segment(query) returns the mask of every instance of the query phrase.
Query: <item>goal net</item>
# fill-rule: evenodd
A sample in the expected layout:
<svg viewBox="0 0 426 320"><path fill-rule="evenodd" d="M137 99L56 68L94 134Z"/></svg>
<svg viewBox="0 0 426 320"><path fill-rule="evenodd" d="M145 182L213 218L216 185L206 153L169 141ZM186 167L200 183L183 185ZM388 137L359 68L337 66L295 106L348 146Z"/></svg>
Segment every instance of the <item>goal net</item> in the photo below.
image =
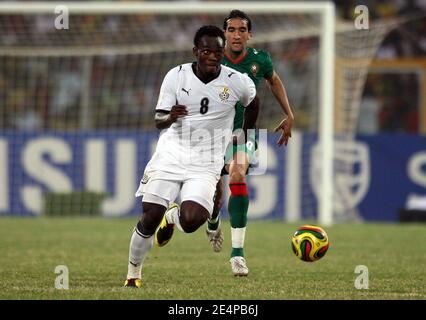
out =
<svg viewBox="0 0 426 320"><path fill-rule="evenodd" d="M38 215L44 213L46 194L88 191L107 194L102 202L102 212L108 216L139 214L140 206L133 196L146 163L150 157L158 135L154 127L153 116L160 85L167 71L177 65L193 61L192 42L196 29L207 24L222 26L224 17L233 9L245 10L253 21L253 38L249 45L270 52L275 68L285 85L296 119L293 135L286 149L274 146L278 136L271 131L284 115L265 82L258 93L262 105L257 127L268 130L268 137L260 147L260 152L268 157L265 174L248 176L251 198L249 218L319 219L324 223L356 216L356 204L353 194L360 177L354 171L362 151L350 147L356 125L360 99L369 63L388 28L384 27L360 31L337 20L336 31L333 5L291 3L277 7L280 3L225 3L145 3L76 3L57 8L53 3L16 3L0 3L0 155L0 214ZM335 128L337 136L334 148L333 132ZM332 15L325 18L325 11Z"/></svg>

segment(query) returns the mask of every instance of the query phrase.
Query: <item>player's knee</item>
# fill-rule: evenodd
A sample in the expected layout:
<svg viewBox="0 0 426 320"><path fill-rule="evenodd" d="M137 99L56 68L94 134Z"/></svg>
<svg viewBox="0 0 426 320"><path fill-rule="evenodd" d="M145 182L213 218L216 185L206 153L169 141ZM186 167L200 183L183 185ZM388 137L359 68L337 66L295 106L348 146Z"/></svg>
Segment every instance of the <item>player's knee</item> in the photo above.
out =
<svg viewBox="0 0 426 320"><path fill-rule="evenodd" d="M182 203L179 219L181 226L185 233L191 233L196 231L199 227L205 223L209 216L208 211L200 205L192 205L190 204L186 205Z"/></svg>
<svg viewBox="0 0 426 320"><path fill-rule="evenodd" d="M190 233L194 232L203 224L204 224L208 217L204 217L200 214L197 215L193 214L182 214L182 210L181 212L180 219L180 223L185 233Z"/></svg>
<svg viewBox="0 0 426 320"><path fill-rule="evenodd" d="M143 204L143 208L144 212L136 227L141 234L148 236L154 235L156 229L160 223L165 212L166 208L162 206L155 204Z"/></svg>
<svg viewBox="0 0 426 320"><path fill-rule="evenodd" d="M229 176L230 183L244 183L245 181L245 171L239 167L238 168L238 169L232 171Z"/></svg>
<svg viewBox="0 0 426 320"><path fill-rule="evenodd" d="M183 222L182 219L180 221L182 228L183 229L185 233L192 233L196 231L202 225L192 220L191 221L187 220L183 220Z"/></svg>

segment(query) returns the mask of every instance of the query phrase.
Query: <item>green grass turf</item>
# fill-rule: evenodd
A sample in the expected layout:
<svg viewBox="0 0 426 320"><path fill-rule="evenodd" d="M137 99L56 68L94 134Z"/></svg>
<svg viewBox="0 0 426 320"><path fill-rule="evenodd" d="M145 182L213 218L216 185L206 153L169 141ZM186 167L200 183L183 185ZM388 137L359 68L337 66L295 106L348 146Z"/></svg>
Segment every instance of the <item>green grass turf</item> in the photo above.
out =
<svg viewBox="0 0 426 320"><path fill-rule="evenodd" d="M322 260L312 263L299 261L291 251L290 238L298 225L289 225L281 222L249 221L246 237L246 256L250 272L247 278L232 277L229 264L230 240L230 228L227 222L222 223L225 234L224 251L215 254L207 241L203 226L194 234L184 234L177 231L169 244L163 248L153 247L145 262L142 289L122 288L126 276L129 240L136 219L70 218L0 218L0 299L213 299L382 299L426 299L426 224L342 224L326 228L332 245ZM69 269L69 290L57 290L54 286L56 275L53 271L57 265L66 265ZM356 265L366 265L369 271L369 289L359 290L354 287L355 278L359 275L354 273Z"/></svg>

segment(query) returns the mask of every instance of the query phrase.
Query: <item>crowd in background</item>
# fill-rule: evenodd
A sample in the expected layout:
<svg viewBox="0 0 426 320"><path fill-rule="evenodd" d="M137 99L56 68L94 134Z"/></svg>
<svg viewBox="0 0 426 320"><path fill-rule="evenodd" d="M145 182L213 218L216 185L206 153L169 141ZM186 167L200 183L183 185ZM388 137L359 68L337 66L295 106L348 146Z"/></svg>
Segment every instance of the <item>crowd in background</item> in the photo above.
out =
<svg viewBox="0 0 426 320"><path fill-rule="evenodd" d="M421 92L421 77L418 70L411 70L395 69L384 71L371 70L365 84L358 127L358 133L371 134L382 132L396 132L419 133L420 123L420 96L426 97L426 92ZM375 59L426 59L426 1L406 0L399 0L390 1L380 0L370 0L361 2L369 8L370 19L374 21L378 19L387 20L397 17L404 17L407 21L402 23L387 34L377 51ZM336 0L340 14L344 19L349 20L353 18L353 8L359 1Z"/></svg>
<svg viewBox="0 0 426 320"><path fill-rule="evenodd" d="M152 111L155 105L161 79L170 67L191 59L190 50L184 49L169 53L165 48L142 55L110 55L74 57L73 47L107 47L112 45L127 46L138 45L139 50L145 51L144 44L170 40L170 25L174 26L174 30L183 30L173 35L173 45L188 47L197 27L207 23L222 24L220 19L213 21L208 16L201 15L187 20L167 16L168 29L164 28L161 19L144 16L83 16L66 31L53 30L51 21L42 16L0 16L0 34L0 47L25 47L50 46L66 51L67 57L45 57L35 54L32 58L0 55L0 128L32 129L115 128L152 128ZM370 72L365 84L358 127L359 133L396 132L419 133L420 77L414 72L386 72ZM375 59L426 59L426 7L421 1L409 0L371 0L361 2L368 7L371 21L388 20L397 17L406 17L406 22L402 21L384 38L375 55ZM270 51L277 70L283 79L291 78L285 85L297 116L296 126L302 129L309 128L309 111L306 106L317 99L317 93L306 89L315 86L315 80L305 76L311 68L316 68L317 58L315 48L317 41L313 38L302 38L286 42L286 50L269 43L259 45ZM354 8L360 1L335 0L339 18L348 21L354 20ZM277 22L266 19L254 19L254 36L267 33ZM268 119L273 118L273 113L265 112L260 120L263 126L269 127ZM267 110L269 100L262 100ZM91 116L89 122L82 117Z"/></svg>

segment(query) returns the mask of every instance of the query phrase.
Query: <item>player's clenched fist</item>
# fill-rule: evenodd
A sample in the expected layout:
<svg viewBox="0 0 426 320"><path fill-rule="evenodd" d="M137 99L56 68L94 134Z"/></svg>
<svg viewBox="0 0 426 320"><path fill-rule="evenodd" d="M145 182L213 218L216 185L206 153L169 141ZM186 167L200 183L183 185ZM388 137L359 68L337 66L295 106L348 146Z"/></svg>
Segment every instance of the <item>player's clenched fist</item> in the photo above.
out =
<svg viewBox="0 0 426 320"><path fill-rule="evenodd" d="M186 106L182 105L175 105L171 107L170 114L169 113L170 119L173 123L174 122L178 119L188 115L188 112Z"/></svg>

